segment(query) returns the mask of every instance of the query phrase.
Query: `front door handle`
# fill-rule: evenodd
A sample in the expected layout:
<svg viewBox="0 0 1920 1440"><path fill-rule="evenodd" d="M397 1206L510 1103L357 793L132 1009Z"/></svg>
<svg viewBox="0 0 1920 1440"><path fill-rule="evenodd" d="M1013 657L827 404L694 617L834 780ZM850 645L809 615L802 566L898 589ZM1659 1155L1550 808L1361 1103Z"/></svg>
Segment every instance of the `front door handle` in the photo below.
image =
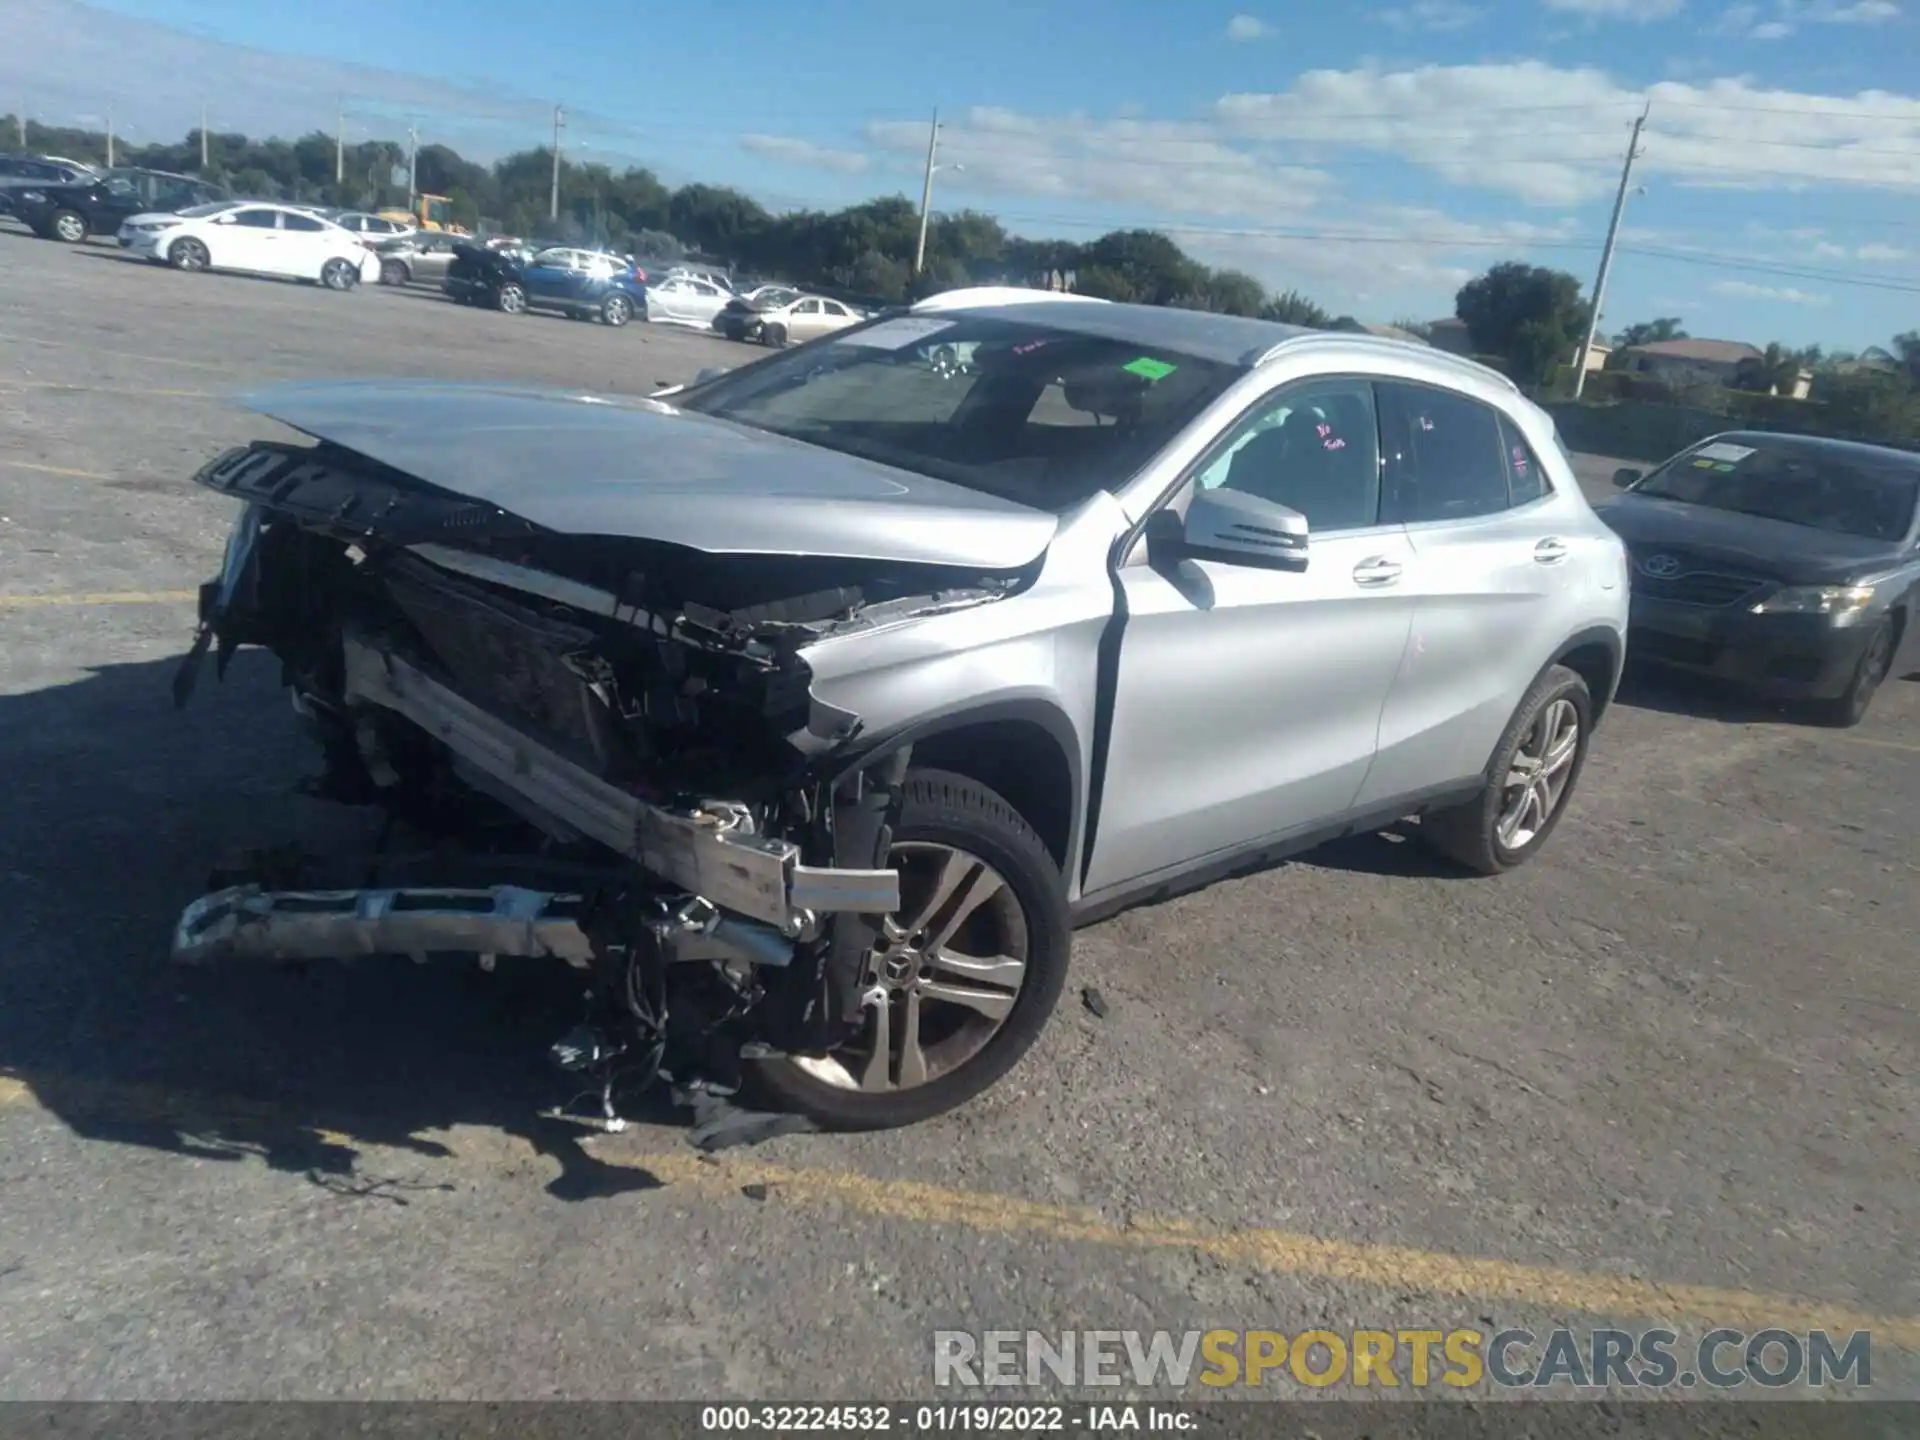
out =
<svg viewBox="0 0 1920 1440"><path fill-rule="evenodd" d="M1358 562L1352 572L1355 582L1363 586L1378 587L1394 584L1402 575L1402 565L1384 556L1373 556Z"/></svg>
<svg viewBox="0 0 1920 1440"><path fill-rule="evenodd" d="M1538 542L1534 548L1533 555L1536 562L1545 565L1557 564L1566 559L1569 551L1565 543L1555 537L1548 537Z"/></svg>

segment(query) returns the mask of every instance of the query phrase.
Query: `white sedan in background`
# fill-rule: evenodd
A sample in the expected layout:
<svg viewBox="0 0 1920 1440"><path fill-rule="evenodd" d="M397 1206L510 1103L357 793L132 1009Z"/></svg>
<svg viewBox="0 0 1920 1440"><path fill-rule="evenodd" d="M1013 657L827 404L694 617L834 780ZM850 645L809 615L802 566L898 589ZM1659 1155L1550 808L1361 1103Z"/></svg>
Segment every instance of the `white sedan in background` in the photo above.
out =
<svg viewBox="0 0 1920 1440"><path fill-rule="evenodd" d="M665 278L647 285L647 320L656 323L682 324L704 329L710 329L715 318L725 306L736 298L732 292L711 281L686 275L670 274Z"/></svg>
<svg viewBox="0 0 1920 1440"><path fill-rule="evenodd" d="M801 343L859 323L867 317L861 311L842 302L823 297L802 295L774 308L756 309L757 338L767 345L778 347L791 343Z"/></svg>
<svg viewBox="0 0 1920 1440"><path fill-rule="evenodd" d="M217 202L170 214L138 214L121 225L119 243L133 255L189 271L224 270L305 280L339 291L379 278L379 258L360 237L306 210L291 206L246 202Z"/></svg>

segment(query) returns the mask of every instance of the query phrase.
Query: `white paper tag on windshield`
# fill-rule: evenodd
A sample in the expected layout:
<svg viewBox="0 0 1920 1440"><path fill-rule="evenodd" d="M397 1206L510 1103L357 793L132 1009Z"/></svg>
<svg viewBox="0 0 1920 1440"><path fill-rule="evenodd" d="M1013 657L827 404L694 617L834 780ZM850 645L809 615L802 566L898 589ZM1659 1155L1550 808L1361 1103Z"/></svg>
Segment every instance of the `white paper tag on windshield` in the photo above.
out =
<svg viewBox="0 0 1920 1440"><path fill-rule="evenodd" d="M1733 463L1737 463L1756 453L1752 448L1724 442L1717 442L1704 447L1695 454L1695 459Z"/></svg>
<svg viewBox="0 0 1920 1440"><path fill-rule="evenodd" d="M838 343L882 349L895 350L928 340L952 328L954 322L929 318L901 317L883 321L867 329L839 337Z"/></svg>

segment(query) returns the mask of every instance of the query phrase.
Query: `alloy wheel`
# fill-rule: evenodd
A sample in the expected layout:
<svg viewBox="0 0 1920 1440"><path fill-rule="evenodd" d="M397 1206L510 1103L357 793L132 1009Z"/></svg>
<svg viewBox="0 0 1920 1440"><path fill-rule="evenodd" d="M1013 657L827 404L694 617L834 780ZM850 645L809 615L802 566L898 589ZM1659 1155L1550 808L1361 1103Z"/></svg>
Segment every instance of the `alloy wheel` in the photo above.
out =
<svg viewBox="0 0 1920 1440"><path fill-rule="evenodd" d="M1565 796L1580 742L1580 713L1570 699L1557 699L1542 709L1515 753L1503 786L1501 811L1495 830L1501 845L1512 851L1526 847L1547 825Z"/></svg>
<svg viewBox="0 0 1920 1440"><path fill-rule="evenodd" d="M177 241L169 252L169 258L174 266L184 271L201 271L208 267L210 257L203 243L191 237Z"/></svg>
<svg viewBox="0 0 1920 1440"><path fill-rule="evenodd" d="M527 299L524 289L515 284L508 284L500 290L497 299L498 310L508 314L520 314L526 309Z"/></svg>
<svg viewBox="0 0 1920 1440"><path fill-rule="evenodd" d="M882 1093L919 1087L965 1064L985 1047L1011 1015L1026 978L1029 939L1023 910L1004 876L980 857L961 849L933 842L903 842L893 847L890 862L900 873L902 909L884 920L863 977L864 1028L858 1038L830 1056L794 1059L795 1066L829 1085L869 1093Z"/></svg>
<svg viewBox="0 0 1920 1440"><path fill-rule="evenodd" d="M87 231L84 219L79 215L71 211L62 211L55 218L53 226L56 236L65 243L79 243L85 239Z"/></svg>

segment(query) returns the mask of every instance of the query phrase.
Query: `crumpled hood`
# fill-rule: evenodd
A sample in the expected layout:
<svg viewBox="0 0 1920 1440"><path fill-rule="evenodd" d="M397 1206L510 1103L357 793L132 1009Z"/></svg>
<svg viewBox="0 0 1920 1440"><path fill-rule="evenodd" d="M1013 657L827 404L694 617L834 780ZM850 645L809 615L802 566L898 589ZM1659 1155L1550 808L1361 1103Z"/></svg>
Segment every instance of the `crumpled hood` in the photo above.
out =
<svg viewBox="0 0 1920 1440"><path fill-rule="evenodd" d="M938 480L638 398L505 386L404 381L275 384L243 396L245 407L445 490L491 504L555 533L655 540L713 553L823 556L997 570L1020 569L1047 549L1058 523L1053 515Z"/></svg>

